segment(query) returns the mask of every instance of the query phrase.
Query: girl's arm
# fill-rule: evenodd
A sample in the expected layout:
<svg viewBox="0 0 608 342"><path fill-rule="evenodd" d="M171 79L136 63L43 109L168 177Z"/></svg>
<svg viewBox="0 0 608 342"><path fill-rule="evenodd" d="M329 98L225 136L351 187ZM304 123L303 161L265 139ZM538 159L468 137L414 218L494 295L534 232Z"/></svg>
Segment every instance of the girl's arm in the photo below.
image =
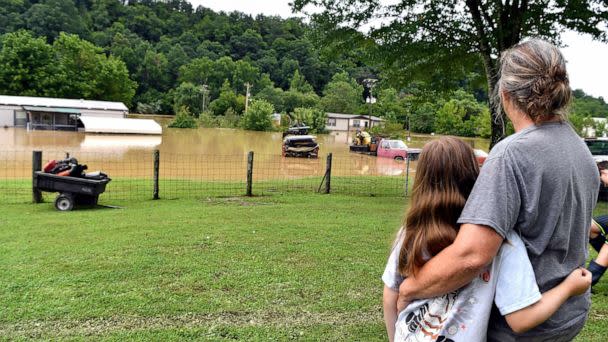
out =
<svg viewBox="0 0 608 342"><path fill-rule="evenodd" d="M398 291L394 290L387 286L384 286L383 296L383 300L384 318L388 336L389 342L393 342L395 333L395 326L398 315L397 304L398 295Z"/></svg>
<svg viewBox="0 0 608 342"><path fill-rule="evenodd" d="M506 321L514 332L519 333L523 333L534 328L543 323L552 316L567 299L573 296L577 296L585 293L591 285L591 273L582 267L575 270L561 283L547 292L543 293L541 300L529 306L509 314L505 315Z"/></svg>

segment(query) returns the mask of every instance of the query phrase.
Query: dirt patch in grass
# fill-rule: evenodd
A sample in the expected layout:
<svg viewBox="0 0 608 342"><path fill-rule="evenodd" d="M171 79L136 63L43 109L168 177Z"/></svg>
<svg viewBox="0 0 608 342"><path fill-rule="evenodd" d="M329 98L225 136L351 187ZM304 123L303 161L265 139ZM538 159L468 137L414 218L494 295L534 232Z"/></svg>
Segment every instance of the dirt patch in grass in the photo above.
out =
<svg viewBox="0 0 608 342"><path fill-rule="evenodd" d="M270 202L251 201L249 197L221 197L219 198L205 198L202 202L209 205L224 205L247 206L258 206L269 205L273 205L276 203Z"/></svg>
<svg viewBox="0 0 608 342"><path fill-rule="evenodd" d="M145 317L133 316L117 316L79 320L39 321L33 321L8 324L0 324L0 336L7 338L44 338L78 336L101 336L122 331L130 331L179 328L210 328L223 326L240 327L272 326L277 328L290 327L310 327L323 324L330 325L359 324L379 323L381 319L379 312L351 312L341 313L331 312L323 313L301 312L296 311L287 313L283 312L240 312L234 311L209 314L186 314L178 316Z"/></svg>

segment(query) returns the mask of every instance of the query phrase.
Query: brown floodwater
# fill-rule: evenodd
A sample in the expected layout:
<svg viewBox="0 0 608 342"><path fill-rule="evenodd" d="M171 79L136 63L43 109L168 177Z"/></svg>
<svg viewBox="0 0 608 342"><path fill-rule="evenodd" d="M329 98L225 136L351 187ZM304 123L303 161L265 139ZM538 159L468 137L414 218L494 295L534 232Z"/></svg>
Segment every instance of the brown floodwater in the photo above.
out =
<svg viewBox="0 0 608 342"><path fill-rule="evenodd" d="M254 150L254 179L288 179L323 175L325 171L325 160L328 153L333 153L332 175L343 176L370 175L405 176L407 163L348 152L353 133L339 132L316 135L320 146L320 155L318 159L293 158L281 158L282 136L280 132L260 132L220 128L174 129L166 127L167 119L157 119L164 127L162 136L125 135L103 135L78 132L42 131L29 131L19 128L0 128L0 178L18 178L29 177L31 169L32 150L43 150L43 160L60 159L67 153L89 166L89 170L102 170L111 176L140 177L147 178L153 175L153 150L160 150L161 177L183 179L226 180L243 180L246 173L247 153ZM414 134L407 144L411 147L421 147L435 136ZM488 141L481 139L467 139L477 148L487 150ZM415 161L410 164L410 171L415 170Z"/></svg>

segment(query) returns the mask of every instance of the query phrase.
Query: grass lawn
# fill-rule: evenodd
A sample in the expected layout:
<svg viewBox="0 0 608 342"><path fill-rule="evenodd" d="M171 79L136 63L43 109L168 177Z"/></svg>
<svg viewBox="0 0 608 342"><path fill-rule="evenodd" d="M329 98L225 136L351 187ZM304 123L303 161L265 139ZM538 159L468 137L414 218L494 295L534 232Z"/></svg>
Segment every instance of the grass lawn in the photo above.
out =
<svg viewBox="0 0 608 342"><path fill-rule="evenodd" d="M66 213L55 212L52 203L3 205L0 226L0 339L38 339L177 340L186 339L217 340L340 340L381 341L385 339L381 307L381 275L392 239L402 217L404 201L403 197L367 197L289 193L271 196L149 201L111 201L124 209L78 210ZM597 288L590 320L580 341L601 341L608 336L605 320L608 316L608 277ZM597 212L608 212L605 206Z"/></svg>

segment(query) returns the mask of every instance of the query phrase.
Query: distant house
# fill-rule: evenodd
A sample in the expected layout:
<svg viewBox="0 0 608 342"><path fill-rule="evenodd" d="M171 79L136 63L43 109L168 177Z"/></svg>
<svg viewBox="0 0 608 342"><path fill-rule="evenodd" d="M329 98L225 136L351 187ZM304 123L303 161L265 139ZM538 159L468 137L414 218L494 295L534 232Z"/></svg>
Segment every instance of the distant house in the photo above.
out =
<svg viewBox="0 0 608 342"><path fill-rule="evenodd" d="M606 128L608 128L608 119L604 118L601 118L595 117L591 119L595 122L593 126L585 126L583 129L583 135L587 137L597 137L597 138L601 137L606 138L607 136ZM603 127L605 128L601 134L602 135L597 136L596 128L598 125Z"/></svg>
<svg viewBox="0 0 608 342"><path fill-rule="evenodd" d="M36 97L12 96L0 95L0 127L26 127L33 130L52 130L79 131L103 133L109 133L162 134L162 128L154 120L144 119L127 119L128 109L122 102L96 101L71 99Z"/></svg>
<svg viewBox="0 0 608 342"><path fill-rule="evenodd" d="M327 113L326 130L331 131L348 131L360 129L364 129L372 127L381 125L384 123L384 119L375 116L371 116L371 125L370 122L370 116L366 115L341 114L339 113Z"/></svg>

